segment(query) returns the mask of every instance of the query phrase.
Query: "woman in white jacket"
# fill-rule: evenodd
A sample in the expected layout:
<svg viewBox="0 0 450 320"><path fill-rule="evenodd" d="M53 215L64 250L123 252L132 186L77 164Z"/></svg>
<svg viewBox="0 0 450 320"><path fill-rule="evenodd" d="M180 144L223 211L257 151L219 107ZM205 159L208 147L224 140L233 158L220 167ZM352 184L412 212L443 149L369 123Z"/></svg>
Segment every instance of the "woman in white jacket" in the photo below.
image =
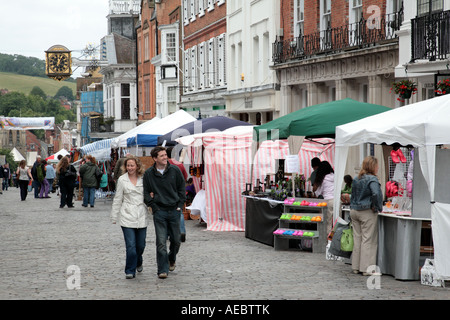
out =
<svg viewBox="0 0 450 320"><path fill-rule="evenodd" d="M142 255L144 251L146 243L146 235L149 218L148 207L144 204L143 187L143 182L142 177L145 172L140 160L136 157L131 155L126 157L123 170L124 174L118 179L116 191L112 205L111 218L113 224L117 223L121 226L124 236L126 248L126 262L125 269L126 279L131 279L135 277L136 271L141 272L143 269L142 264L143 260Z"/></svg>
<svg viewBox="0 0 450 320"><path fill-rule="evenodd" d="M332 230L334 201L334 171L331 165L328 161L322 161L319 166L313 187L314 192L317 197L322 198L327 202L327 208L326 215L327 227L326 231L328 235Z"/></svg>

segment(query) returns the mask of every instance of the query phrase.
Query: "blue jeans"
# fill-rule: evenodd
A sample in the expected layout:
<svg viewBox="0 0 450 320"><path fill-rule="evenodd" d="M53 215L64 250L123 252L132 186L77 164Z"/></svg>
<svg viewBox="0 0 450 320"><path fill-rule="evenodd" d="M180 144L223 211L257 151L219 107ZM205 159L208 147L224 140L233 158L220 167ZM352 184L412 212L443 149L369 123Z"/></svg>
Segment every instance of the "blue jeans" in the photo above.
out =
<svg viewBox="0 0 450 320"><path fill-rule="evenodd" d="M135 275L136 269L137 267L142 265L143 261L142 255L144 251L146 243L146 236L147 228L128 228L121 226L124 236L126 248L126 257L125 274L130 274Z"/></svg>
<svg viewBox="0 0 450 320"><path fill-rule="evenodd" d="M89 204L92 206L94 206L95 200L95 191L96 191L95 187L84 187L83 190L83 206L87 206Z"/></svg>
<svg viewBox="0 0 450 320"><path fill-rule="evenodd" d="M34 198L39 198L39 194L41 183L38 181L34 179L33 178L32 185L33 189L34 187Z"/></svg>
<svg viewBox="0 0 450 320"><path fill-rule="evenodd" d="M158 274L164 273L168 273L169 269L169 262L174 263L176 260L176 256L180 247L180 211L174 210L159 210L154 213L153 219L156 237L156 242L157 264ZM169 253L167 250L167 246L166 242L169 236L170 240Z"/></svg>
<svg viewBox="0 0 450 320"><path fill-rule="evenodd" d="M54 179L47 179L47 180L49 184L49 192L52 192L53 190L53 183Z"/></svg>
<svg viewBox="0 0 450 320"><path fill-rule="evenodd" d="M186 234L185 221L183 211L181 211L180 216L180 233L182 234Z"/></svg>

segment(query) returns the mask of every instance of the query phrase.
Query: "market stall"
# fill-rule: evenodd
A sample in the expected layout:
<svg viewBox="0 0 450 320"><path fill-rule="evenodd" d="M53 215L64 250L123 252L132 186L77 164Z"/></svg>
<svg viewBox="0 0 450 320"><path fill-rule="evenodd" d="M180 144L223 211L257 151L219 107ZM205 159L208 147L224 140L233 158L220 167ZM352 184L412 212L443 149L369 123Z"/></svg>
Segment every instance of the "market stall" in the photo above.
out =
<svg viewBox="0 0 450 320"><path fill-rule="evenodd" d="M251 176L251 171L253 170L253 176L263 181L267 173L275 171L275 163L273 159L283 159L289 154L289 145L287 141L266 141L262 144L255 157L251 157L252 137L252 126L230 128L222 132L198 134L177 139L178 142L189 147L188 156L192 161L193 166L203 163L204 167L203 186L205 190L205 197L207 216L207 229L215 231L244 231L249 224L253 225L251 216L246 217L246 200L242 195ZM299 152L300 163L306 174L311 173L310 162L311 157L322 154L323 159L332 161L333 155L333 144L318 144L307 141ZM254 163L253 169L250 164ZM326 139L321 142L330 141Z"/></svg>
<svg viewBox="0 0 450 320"><path fill-rule="evenodd" d="M216 116L196 120L183 125L161 136L157 137L157 144L161 146L164 142L166 146L173 146L177 144L176 139L182 137L201 133L210 132L208 133L223 131L230 128L238 126L250 126L249 123L237 120L222 116Z"/></svg>
<svg viewBox="0 0 450 320"><path fill-rule="evenodd" d="M438 146L450 143L450 128L448 121L450 114L450 95L446 95L419 102L336 127L335 206L334 217L338 216L339 199L336 187L338 182L343 178L346 159L349 147L366 143L394 145L394 143L415 148L415 160L426 184L424 193L429 194L429 202L424 200L419 211L413 205L410 218L432 219L432 232L434 248L434 256L436 271L439 277L445 280L450 278L450 254L447 247L450 242L450 202L447 196L436 192L437 183L447 171L448 162L437 161ZM410 269L419 269L419 260L415 257L409 261L404 262L403 268ZM400 239L397 234L397 244L392 244L391 248L397 246L400 241L407 245L409 240L405 237ZM420 249L416 242L411 250L416 252ZM417 235L412 231L409 236L414 239ZM408 277L417 278L416 274L410 273ZM448 186L448 181L442 181L444 187ZM400 217L391 217L387 219L403 219ZM380 241L386 241L382 235ZM382 269L381 272L393 272ZM383 258L379 253L378 259Z"/></svg>
<svg viewBox="0 0 450 320"><path fill-rule="evenodd" d="M158 143L158 137L167 133L181 126L196 120L197 119L182 109L178 111L163 118L147 128L142 132L138 132L132 135L127 138L127 147L155 147Z"/></svg>
<svg viewBox="0 0 450 320"><path fill-rule="evenodd" d="M59 162L58 157L59 155L64 156L71 154L67 151L67 150L63 148L56 153L50 156L45 159L48 162L55 163Z"/></svg>

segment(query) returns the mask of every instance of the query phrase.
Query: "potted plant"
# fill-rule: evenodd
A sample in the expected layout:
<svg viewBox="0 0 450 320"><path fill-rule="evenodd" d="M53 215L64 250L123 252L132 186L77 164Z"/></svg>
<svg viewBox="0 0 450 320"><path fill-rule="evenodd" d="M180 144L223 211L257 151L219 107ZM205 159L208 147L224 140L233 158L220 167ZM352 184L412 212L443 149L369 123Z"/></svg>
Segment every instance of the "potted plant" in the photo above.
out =
<svg viewBox="0 0 450 320"><path fill-rule="evenodd" d="M448 93L450 93L450 79L444 79L442 80L441 80L437 83L435 92L439 95L444 95Z"/></svg>
<svg viewBox="0 0 450 320"><path fill-rule="evenodd" d="M407 79L405 80L401 80L393 83L391 89L390 93L391 93L393 89L395 93L399 95L399 99L398 97L397 100L404 102L405 99L409 99L411 96L417 92L417 88L415 83L412 81Z"/></svg>

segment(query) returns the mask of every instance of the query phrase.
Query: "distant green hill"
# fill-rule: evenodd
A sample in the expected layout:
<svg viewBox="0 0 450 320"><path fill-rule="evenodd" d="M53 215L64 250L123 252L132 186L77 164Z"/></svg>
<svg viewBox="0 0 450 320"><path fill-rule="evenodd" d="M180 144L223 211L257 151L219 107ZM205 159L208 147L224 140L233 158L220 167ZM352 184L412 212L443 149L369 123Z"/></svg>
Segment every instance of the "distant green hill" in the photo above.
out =
<svg viewBox="0 0 450 320"><path fill-rule="evenodd" d="M76 82L62 81L60 82L49 78L35 77L15 74L13 73L0 72L0 89L7 89L10 91L16 91L21 92L28 95L34 86L38 86L48 95L53 97L61 87L66 86L72 89L74 96L76 95Z"/></svg>

